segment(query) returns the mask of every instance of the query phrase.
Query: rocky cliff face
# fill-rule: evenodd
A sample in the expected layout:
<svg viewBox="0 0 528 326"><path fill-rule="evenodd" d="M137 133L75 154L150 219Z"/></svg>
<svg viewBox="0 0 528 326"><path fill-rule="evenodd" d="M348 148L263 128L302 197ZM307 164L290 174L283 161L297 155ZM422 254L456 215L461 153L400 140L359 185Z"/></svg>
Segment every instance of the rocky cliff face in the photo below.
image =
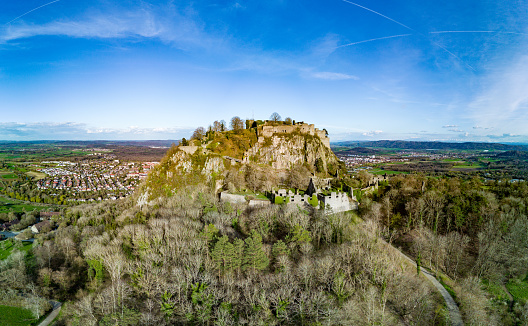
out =
<svg viewBox="0 0 528 326"><path fill-rule="evenodd" d="M248 175L261 172L258 178L260 183L278 182L277 176L283 179L289 168L305 165L308 171L320 174L334 174L339 165L339 161L335 155L319 136L300 132L284 133L276 133L269 137L262 136L258 138L247 129L242 133L235 134L231 131L219 134L197 146L180 146L171 148L161 163L150 173L145 186L150 192L150 199L164 195L169 195L185 185L204 184L218 184L226 186L228 175L233 176L233 170L238 172L238 177L245 178L248 184L254 183ZM267 177L270 173L274 174L275 178ZM232 153L236 153L238 158L232 157ZM274 186L265 184L267 188ZM252 172L256 169L260 172Z"/></svg>
<svg viewBox="0 0 528 326"><path fill-rule="evenodd" d="M323 169L327 172L327 163L337 164L338 160L334 153L328 148L323 143L318 137L300 134L293 135L274 135L268 138L260 137L258 142L244 154L244 163L255 162L261 164L269 164L276 169L287 169L295 165L307 163L311 166L315 166L318 159L321 161Z"/></svg>

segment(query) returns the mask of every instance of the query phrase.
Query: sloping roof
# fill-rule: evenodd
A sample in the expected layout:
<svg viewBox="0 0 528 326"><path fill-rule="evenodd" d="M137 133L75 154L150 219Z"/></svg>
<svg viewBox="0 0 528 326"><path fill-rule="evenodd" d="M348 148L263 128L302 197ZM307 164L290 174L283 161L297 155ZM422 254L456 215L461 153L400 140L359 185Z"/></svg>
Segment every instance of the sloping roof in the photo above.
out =
<svg viewBox="0 0 528 326"><path fill-rule="evenodd" d="M34 226L39 232L43 229L42 228L48 225L50 225L50 221L46 220L41 222L40 222L32 226Z"/></svg>

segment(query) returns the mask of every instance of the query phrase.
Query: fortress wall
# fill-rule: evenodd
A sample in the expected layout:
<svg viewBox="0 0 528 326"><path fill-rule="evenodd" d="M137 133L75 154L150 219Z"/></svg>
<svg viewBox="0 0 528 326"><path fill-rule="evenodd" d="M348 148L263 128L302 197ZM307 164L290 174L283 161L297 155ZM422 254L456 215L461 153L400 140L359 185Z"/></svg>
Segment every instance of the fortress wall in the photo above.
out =
<svg viewBox="0 0 528 326"><path fill-rule="evenodd" d="M301 132L299 133L309 134L313 136L318 136L326 147L330 148L330 143L325 131L315 128L314 124L296 123L298 124L292 125L268 126L264 125L259 133L259 137L271 137L275 133L291 133L297 131Z"/></svg>
<svg viewBox="0 0 528 326"><path fill-rule="evenodd" d="M331 208L333 213L343 212L352 210L354 205L352 205L346 193L338 193L332 192L330 196L318 195L318 199L324 204L325 208L328 204Z"/></svg>
<svg viewBox="0 0 528 326"><path fill-rule="evenodd" d="M201 148L198 146L179 146L178 148L186 153L191 155L195 153L198 148Z"/></svg>
<svg viewBox="0 0 528 326"><path fill-rule="evenodd" d="M271 202L267 200L261 200L255 199L257 200L251 200L249 201L249 205L250 207L261 206L267 206L271 204Z"/></svg>

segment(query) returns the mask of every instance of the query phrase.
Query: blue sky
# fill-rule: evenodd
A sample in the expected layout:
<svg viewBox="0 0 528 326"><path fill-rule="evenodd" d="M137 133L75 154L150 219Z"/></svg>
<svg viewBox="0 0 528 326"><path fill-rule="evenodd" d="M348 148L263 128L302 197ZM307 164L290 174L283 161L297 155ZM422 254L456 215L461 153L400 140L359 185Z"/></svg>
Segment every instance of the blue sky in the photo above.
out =
<svg viewBox="0 0 528 326"><path fill-rule="evenodd" d="M453 1L435 2L411 0L375 1L358 0L179 1L69 1L0 1L0 139L15 140L48 139L176 139L189 136L194 128L234 117L268 119L272 112L313 123L329 131L331 140L386 139L528 142L528 3L524 1Z"/></svg>

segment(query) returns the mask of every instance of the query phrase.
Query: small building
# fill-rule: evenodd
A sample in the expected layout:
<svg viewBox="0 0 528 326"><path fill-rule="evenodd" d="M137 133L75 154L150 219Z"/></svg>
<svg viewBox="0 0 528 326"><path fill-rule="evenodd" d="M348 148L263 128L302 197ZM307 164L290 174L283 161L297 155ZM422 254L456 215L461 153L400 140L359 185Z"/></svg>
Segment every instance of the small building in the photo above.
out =
<svg viewBox="0 0 528 326"><path fill-rule="evenodd" d="M331 192L330 195L319 194L317 195L322 207L330 209L334 213L343 212L352 210L357 209L357 203L354 201L350 201L349 197L348 197L347 193L343 192Z"/></svg>
<svg viewBox="0 0 528 326"><path fill-rule="evenodd" d="M51 223L49 220L45 220L43 221L38 223L31 226L31 231L35 234L37 234L41 232L43 228L47 227L51 227Z"/></svg>

